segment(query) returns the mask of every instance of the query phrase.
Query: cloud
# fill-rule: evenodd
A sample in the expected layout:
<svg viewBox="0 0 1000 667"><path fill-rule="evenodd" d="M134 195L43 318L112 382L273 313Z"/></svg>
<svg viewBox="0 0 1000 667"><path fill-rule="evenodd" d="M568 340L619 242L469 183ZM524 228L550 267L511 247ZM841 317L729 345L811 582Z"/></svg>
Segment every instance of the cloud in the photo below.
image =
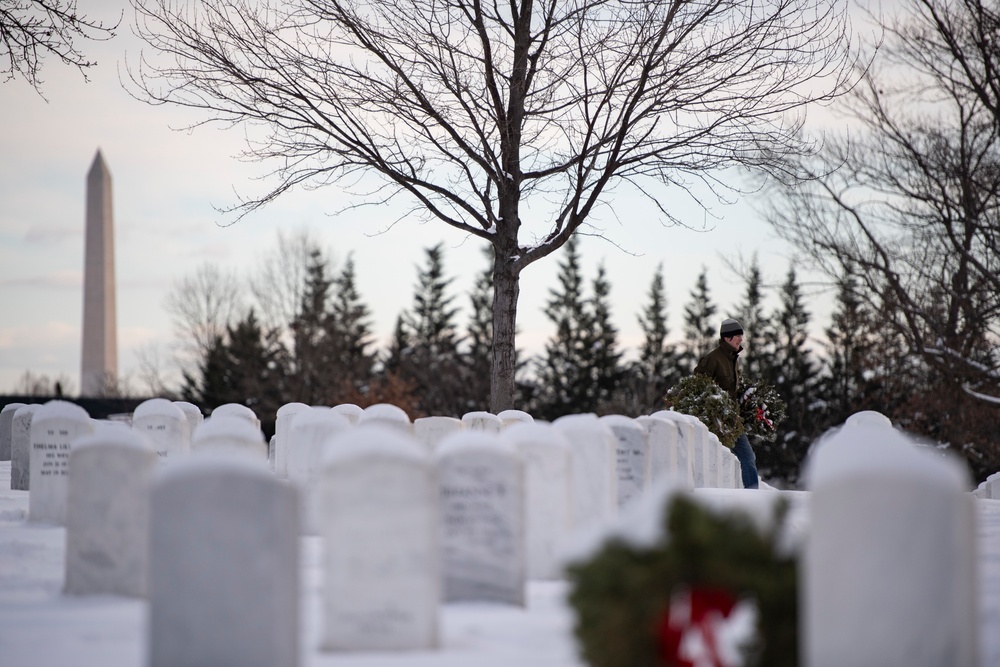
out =
<svg viewBox="0 0 1000 667"><path fill-rule="evenodd" d="M6 288L15 287L20 288L67 289L81 290L83 283L82 271L63 270L40 275L0 280L0 288Z"/></svg>
<svg viewBox="0 0 1000 667"><path fill-rule="evenodd" d="M8 351L20 348L31 349L42 349L54 346L65 345L71 343L79 346L81 338L81 330L79 325L73 325L59 321L49 321L37 326L26 326L4 327L0 328L0 350Z"/></svg>
<svg viewBox="0 0 1000 667"><path fill-rule="evenodd" d="M26 232L23 238L25 243L32 245L36 245L49 246L61 244L69 240L77 244L83 233L83 225L63 226L32 225Z"/></svg>

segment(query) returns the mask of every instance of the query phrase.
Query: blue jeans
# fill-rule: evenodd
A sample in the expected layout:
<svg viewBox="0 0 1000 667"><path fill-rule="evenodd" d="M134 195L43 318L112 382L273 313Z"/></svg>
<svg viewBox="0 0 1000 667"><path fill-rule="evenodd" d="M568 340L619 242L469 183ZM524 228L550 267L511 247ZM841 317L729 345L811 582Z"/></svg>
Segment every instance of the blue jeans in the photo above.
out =
<svg viewBox="0 0 1000 667"><path fill-rule="evenodd" d="M759 487L758 474L755 460L755 456L747 436L744 432L737 440L734 447L734 453L739 461L741 468L742 481L744 488L755 489Z"/></svg>

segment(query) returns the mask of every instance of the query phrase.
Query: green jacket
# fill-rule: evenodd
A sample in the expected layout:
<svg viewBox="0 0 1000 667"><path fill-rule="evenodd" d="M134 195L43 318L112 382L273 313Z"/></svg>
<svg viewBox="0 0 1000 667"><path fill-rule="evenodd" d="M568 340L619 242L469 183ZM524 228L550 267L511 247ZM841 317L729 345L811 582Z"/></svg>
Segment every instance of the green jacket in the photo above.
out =
<svg viewBox="0 0 1000 667"><path fill-rule="evenodd" d="M695 374L703 374L710 377L725 391L738 401L738 389L741 377L738 359L739 352L744 348L734 349L721 338L718 347L701 358L694 371Z"/></svg>

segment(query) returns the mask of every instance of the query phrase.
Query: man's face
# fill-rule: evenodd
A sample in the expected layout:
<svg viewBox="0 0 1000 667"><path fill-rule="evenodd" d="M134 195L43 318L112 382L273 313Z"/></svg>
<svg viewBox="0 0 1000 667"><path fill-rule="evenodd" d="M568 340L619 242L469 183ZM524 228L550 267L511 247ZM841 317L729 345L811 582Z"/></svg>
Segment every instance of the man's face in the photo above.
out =
<svg viewBox="0 0 1000 667"><path fill-rule="evenodd" d="M744 336L741 334L730 337L725 337L724 339L734 350L738 350L743 340Z"/></svg>

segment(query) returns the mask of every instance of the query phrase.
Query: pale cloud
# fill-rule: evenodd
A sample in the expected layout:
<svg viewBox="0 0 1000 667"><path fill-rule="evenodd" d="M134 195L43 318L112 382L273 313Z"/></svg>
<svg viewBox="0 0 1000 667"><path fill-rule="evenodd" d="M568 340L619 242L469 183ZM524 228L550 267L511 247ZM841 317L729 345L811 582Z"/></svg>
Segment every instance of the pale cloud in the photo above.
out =
<svg viewBox="0 0 1000 667"><path fill-rule="evenodd" d="M63 270L40 275L13 278L0 280L0 288L32 288L55 289L72 289L77 290L82 289L83 280L81 271Z"/></svg>
<svg viewBox="0 0 1000 667"><path fill-rule="evenodd" d="M25 243L32 245L50 246L57 245L67 242L79 243L83 233L83 223L75 225L58 226L38 225L32 225L24 235L23 239Z"/></svg>
<svg viewBox="0 0 1000 667"><path fill-rule="evenodd" d="M34 349L64 345L68 343L78 344L81 339L81 331L79 326L60 321L48 321L36 326L27 326L5 327L0 328L0 350L12 351L19 348Z"/></svg>

